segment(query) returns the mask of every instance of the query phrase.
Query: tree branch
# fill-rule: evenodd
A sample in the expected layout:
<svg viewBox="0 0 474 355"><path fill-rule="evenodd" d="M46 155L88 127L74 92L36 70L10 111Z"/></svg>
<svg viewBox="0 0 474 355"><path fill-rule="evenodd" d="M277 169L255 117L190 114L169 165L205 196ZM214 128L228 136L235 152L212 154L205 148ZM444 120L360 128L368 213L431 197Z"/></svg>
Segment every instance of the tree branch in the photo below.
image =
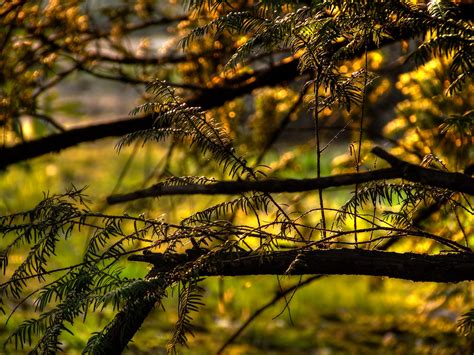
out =
<svg viewBox="0 0 474 355"><path fill-rule="evenodd" d="M474 254L423 255L411 253L397 253L358 249L331 249L327 250L297 251L280 251L264 254L225 252L219 253L212 257L206 258L204 263L200 263L200 276L232 276L255 275L286 275L290 269L292 275L320 274L329 275L357 275L380 276L416 281L431 282L457 282L474 280ZM177 254L170 256L159 253L148 253L143 255L131 255L128 260L150 263L154 265L155 272L159 273L169 271L180 265L193 261L193 257L187 254Z"/></svg>
<svg viewBox="0 0 474 355"><path fill-rule="evenodd" d="M400 171L402 176L400 177L409 181L423 184L424 185L445 188L451 191L465 193L470 195L474 195L474 178L471 177L465 174L454 172L449 172L421 167L421 166L409 163L399 159L379 147L373 147L372 153L386 161L395 169Z"/></svg>
<svg viewBox="0 0 474 355"><path fill-rule="evenodd" d="M397 178L401 176L396 169L388 168L369 172L342 174L319 178L303 179L270 179L254 181L222 181L214 183L204 184L191 184L172 186L161 183L156 184L148 188L139 190L125 194L110 195L107 199L107 203L112 204L121 203L143 198L170 195L192 195L196 194L207 195L234 195L252 191L272 193L279 193L286 192L291 193L309 191L334 187L345 186L372 181Z"/></svg>
<svg viewBox="0 0 474 355"><path fill-rule="evenodd" d="M159 183L147 188L124 194L111 195L107 199L108 204L115 204L143 198L170 195L191 195L195 194L210 195L234 195L252 191L274 193L289 192L289 193L309 191L357 184L380 180L386 180L400 178L423 185L449 189L449 190L474 195L474 178L460 173L452 173L426 168L403 161L377 147L371 151L376 155L390 163L393 167L366 172L342 174L319 178L303 179L271 179L255 181L224 181L207 184L191 184L175 186L166 185Z"/></svg>
<svg viewBox="0 0 474 355"><path fill-rule="evenodd" d="M136 299L129 299L123 308L117 313L112 321L104 329L98 340L88 352L94 354L98 353L103 354L121 354L124 350L135 334L138 331L148 315L154 308L157 302L159 303L161 299L164 295L163 292L167 285L164 280L159 280L162 287L156 287L155 291L145 289L141 290L141 296ZM150 277L151 272L144 278L146 279Z"/></svg>
<svg viewBox="0 0 474 355"><path fill-rule="evenodd" d="M120 136L140 130L151 128L153 123L151 115L143 116L144 117L120 119L105 123L95 124L84 127L76 128L60 133L18 144L14 146L0 149L0 171L12 164L50 153L57 152L84 142L89 142L108 137ZM271 68L257 71L249 78L247 73L242 78L240 85L210 88L191 97L187 101L187 105L199 107L205 110L220 106L228 101L249 93L256 88L280 84L297 76L297 59L290 60Z"/></svg>
<svg viewBox="0 0 474 355"><path fill-rule="evenodd" d="M94 124L83 127L71 129L67 131L26 142L10 147L0 148L0 170L4 169L12 164L44 155L50 153L57 152L84 142L88 142L107 137L120 136L138 130L149 128L152 124L152 120L150 116L133 119L121 119L106 123Z"/></svg>

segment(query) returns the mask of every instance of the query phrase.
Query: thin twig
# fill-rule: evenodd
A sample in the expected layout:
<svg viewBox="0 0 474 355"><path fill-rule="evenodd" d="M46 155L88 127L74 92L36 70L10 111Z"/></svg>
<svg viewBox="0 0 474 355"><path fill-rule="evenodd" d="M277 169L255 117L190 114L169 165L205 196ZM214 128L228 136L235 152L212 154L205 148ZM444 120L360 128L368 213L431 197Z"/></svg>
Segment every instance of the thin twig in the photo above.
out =
<svg viewBox="0 0 474 355"><path fill-rule="evenodd" d="M363 128L365 108L366 98L366 88L368 81L368 76L367 72L368 66L368 54L367 50L366 27L364 31L365 47L365 67L363 88L361 108L361 116L359 129L359 133L358 148L356 158L356 173L359 173L361 162L361 149L363 137ZM354 200L355 200L354 211L355 212L354 219L354 238L356 246L358 241L357 230L357 213L358 201L357 197L358 193L359 185L357 182L355 185Z"/></svg>
<svg viewBox="0 0 474 355"><path fill-rule="evenodd" d="M232 343L233 343L238 336L262 313L267 309L271 307L276 304L279 300L283 298L288 294L294 291L311 283L316 280L320 279L324 275L315 275L284 290L280 289L272 299L268 302L256 310L254 312L226 341L219 349L216 354L222 354L225 349Z"/></svg>

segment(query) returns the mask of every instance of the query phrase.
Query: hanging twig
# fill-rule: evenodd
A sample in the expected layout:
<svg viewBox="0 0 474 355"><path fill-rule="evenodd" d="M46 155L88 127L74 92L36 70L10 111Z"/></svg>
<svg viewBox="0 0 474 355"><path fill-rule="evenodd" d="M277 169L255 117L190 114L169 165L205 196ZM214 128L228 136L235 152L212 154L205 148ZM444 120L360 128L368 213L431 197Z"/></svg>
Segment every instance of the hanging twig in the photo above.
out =
<svg viewBox="0 0 474 355"><path fill-rule="evenodd" d="M314 281L319 279L323 277L322 275L317 275L309 277L305 280L294 285L284 290L279 290L271 300L256 310L226 341L219 349L216 354L222 354L225 349L239 337L242 332L262 313L266 310L274 305L280 300L290 293L300 288L308 285Z"/></svg>

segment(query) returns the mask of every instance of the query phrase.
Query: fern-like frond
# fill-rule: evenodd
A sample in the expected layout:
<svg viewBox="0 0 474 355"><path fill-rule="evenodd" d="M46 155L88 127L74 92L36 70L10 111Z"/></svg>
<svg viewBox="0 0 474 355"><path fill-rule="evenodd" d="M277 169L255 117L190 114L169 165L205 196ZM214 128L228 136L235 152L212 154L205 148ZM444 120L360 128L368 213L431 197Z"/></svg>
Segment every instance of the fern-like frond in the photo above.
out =
<svg viewBox="0 0 474 355"><path fill-rule="evenodd" d="M430 15L437 18L446 19L452 18L457 16L459 9L451 1L445 0L433 0L428 2L427 8Z"/></svg>
<svg viewBox="0 0 474 355"><path fill-rule="evenodd" d="M247 215L251 211L255 213L258 211L262 211L268 214L268 206L270 201L267 195L262 193L255 193L249 196L242 196L238 198L215 205L202 211L200 211L185 219L181 223L182 225L186 225L207 222L211 221L216 218L220 218L234 212L238 209L244 211Z"/></svg>
<svg viewBox="0 0 474 355"><path fill-rule="evenodd" d="M146 112L151 109L154 116L154 128L148 130L132 133L121 139L117 145L118 150L138 139L142 139L145 141L152 139L161 140L167 137L173 137L179 140L186 140L190 142L190 146L199 149L203 154L210 153L213 159L233 176L245 174L253 175L253 170L247 166L247 162L243 158L236 155L233 147L232 142L223 125L212 118L206 116L205 112L199 108L195 107L190 107L176 96L174 91L162 81L155 81L148 86L148 90L155 95L156 102L151 105L143 105L135 112Z"/></svg>
<svg viewBox="0 0 474 355"><path fill-rule="evenodd" d="M240 11L236 12L230 12L227 14L211 21L205 25L194 29L186 36L180 40L180 45L183 49L189 46L191 42L208 35L212 33L216 35L224 31L231 33L261 32L265 27L269 20L264 17L256 11Z"/></svg>
<svg viewBox="0 0 474 355"><path fill-rule="evenodd" d="M471 137L474 133L474 110L470 110L462 115L453 115L446 119L439 127L441 134L455 133L459 136L464 136Z"/></svg>
<svg viewBox="0 0 474 355"><path fill-rule="evenodd" d="M340 209L335 219L336 225L343 224L349 212L353 214L356 209L369 203L373 205L386 203L391 206L399 204L403 205L402 210L409 207L415 207L421 200L426 202L430 198L435 200L439 199L443 192L438 190L425 187L418 184L400 184L374 183L366 186L360 189L357 194L352 196ZM388 213L387 216L391 218L402 217L401 215L392 214Z"/></svg>
<svg viewBox="0 0 474 355"><path fill-rule="evenodd" d="M471 309L470 311L462 315L457 324L458 328L461 333L462 334L466 336L470 335L473 333L474 325L474 309Z"/></svg>
<svg viewBox="0 0 474 355"><path fill-rule="evenodd" d="M69 291L64 299L50 311L44 313L37 319L24 321L10 336L5 342L14 342L16 346L26 344L31 344L33 336L41 335L40 339L33 348L32 353L55 353L61 350L59 337L63 331L70 332L65 323L72 324L75 318L86 310L88 306L87 298L85 296L89 290L91 282L91 277L87 273L83 272L78 279L81 282L76 282L73 289Z"/></svg>
<svg viewBox="0 0 474 355"><path fill-rule="evenodd" d="M246 60L252 55L267 51L269 52L273 50L290 46L292 41L293 32L300 22L304 21L315 13L315 9L310 7L303 7L295 11L276 18L269 18L260 25L261 29L252 29L252 31L247 30L246 34L251 37L245 43L240 46L226 64L226 68L233 68L238 64Z"/></svg>
<svg viewBox="0 0 474 355"><path fill-rule="evenodd" d="M198 311L200 307L204 305L202 301L204 290L198 283L202 279L198 279L194 280L191 280L187 282L183 282L179 291L178 300L178 319L175 326L173 334L167 345L168 352L175 352L177 345L187 345L187 338L188 334L193 335L192 322L193 319L191 313Z"/></svg>
<svg viewBox="0 0 474 355"><path fill-rule="evenodd" d="M36 274L39 281L45 280L42 275L46 273L45 267L49 258L55 255L56 245L60 240L68 238L71 234L73 226L68 222L80 217L88 208L82 195L82 191L74 188L64 194L47 197L32 210L9 217L0 217L2 228L3 239L11 235L15 235L14 239L2 252L0 263L1 268L5 270L8 264L9 253L15 248L24 245L30 245L30 250L24 259L12 274L9 282L3 285L0 290L1 298L10 294L18 299L26 283L25 279Z"/></svg>
<svg viewBox="0 0 474 355"><path fill-rule="evenodd" d="M121 308L121 314L125 321L134 319L138 312L143 312L142 308L145 304L149 304L161 303L161 299L166 296L165 290L168 284L163 278L158 277L142 280L131 280L123 285L123 287L118 288L104 295L91 298L94 305L112 304L118 307L123 301L127 301L125 306ZM104 354L104 348L109 340L106 336L107 332L115 326L115 319L106 326L102 331L94 333L89 339L82 353L85 354Z"/></svg>

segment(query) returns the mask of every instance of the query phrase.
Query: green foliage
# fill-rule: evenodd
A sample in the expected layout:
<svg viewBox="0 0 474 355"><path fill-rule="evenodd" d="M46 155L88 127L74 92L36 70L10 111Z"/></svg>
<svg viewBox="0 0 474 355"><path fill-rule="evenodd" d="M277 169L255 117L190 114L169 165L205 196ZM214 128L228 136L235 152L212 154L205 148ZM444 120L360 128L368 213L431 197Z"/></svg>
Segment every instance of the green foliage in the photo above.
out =
<svg viewBox="0 0 474 355"><path fill-rule="evenodd" d="M121 276L121 268L116 266L116 262L131 250L126 247L144 241L150 230L161 233L168 227L161 222L140 217L136 218L124 216L105 216L92 212L88 209L83 191L73 188L64 195L55 195L47 198L30 211L1 218L2 234L4 238L13 237L13 241L4 251L1 270L6 271L8 256L24 243L31 243L30 252L10 276L8 282L2 284L0 289L2 303L10 296L18 299L23 297L23 290L28 284L27 280L36 278L43 285L35 292L25 297L22 302L38 293L35 299L36 310L42 313L38 319L25 321L7 340L17 347L32 343L34 337L39 335L40 339L33 351L40 353L57 352L61 344L59 337L63 331L68 331L67 323L72 324L80 314L85 319L89 310L96 311L110 305L115 309L122 307L129 300L143 299L143 293L150 288L155 289L154 282L143 280L126 279ZM57 244L62 240L66 241L82 227L94 226L92 220L101 219L87 245L81 263L67 267L53 270L47 270L49 258L54 255ZM133 230L130 234L123 231L122 225L126 219L133 221ZM63 274L44 285L48 277L56 273Z"/></svg>
<svg viewBox="0 0 474 355"><path fill-rule="evenodd" d="M396 205L400 205L400 211L404 211L404 215L412 214L413 210L421 204L428 205L434 201L439 201L450 197L451 193L448 191L443 191L439 189L435 189L417 184L406 184L372 183L364 187L355 194L341 207L335 220L337 224L343 223L349 214L355 214L358 207L362 207L367 204L374 206L386 203L390 206ZM388 216L392 211L383 212ZM391 213L390 218L395 217Z"/></svg>
<svg viewBox="0 0 474 355"><path fill-rule="evenodd" d="M214 161L223 166L224 171L228 170L232 177L244 174L253 174L252 170L247 165L245 159L236 155L230 138L221 124L211 119L207 118L205 112L198 108L189 107L176 96L173 90L161 81L156 81L147 86L147 90L154 95L154 101L140 106L133 110L130 114L135 115L139 113L150 113L154 120L154 128L150 130L134 132L121 139L117 146L119 150L124 146L132 143L137 139L142 139L144 144L151 139L159 141L169 137L179 140L189 139L191 147L197 147L203 154L210 153Z"/></svg>
<svg viewBox="0 0 474 355"><path fill-rule="evenodd" d="M429 28L431 33L437 32L434 37L424 42L412 55L418 65L428 62L434 55L440 57L445 56L452 59L449 69L449 75L451 80L451 84L447 90L451 94L460 91L465 84L472 78L473 72L472 64L473 60L473 37L474 33L471 26L461 20L456 20L459 15L459 9L449 1L442 0L430 1L428 5L428 12L430 16L425 16L424 21Z"/></svg>
<svg viewBox="0 0 474 355"><path fill-rule="evenodd" d="M462 315L458 322L458 326L462 334L468 336L473 333L474 323L474 310L471 309L470 311Z"/></svg>
<svg viewBox="0 0 474 355"><path fill-rule="evenodd" d="M230 201L226 201L198 212L182 220L183 225L189 225L208 222L212 221L215 218L223 218L232 214L240 210L247 214L251 212L258 216L257 211L262 211L268 213L269 204L271 203L267 195L260 193L254 193L248 196L244 195Z"/></svg>
<svg viewBox="0 0 474 355"><path fill-rule="evenodd" d="M188 340L187 338L187 334L193 335L192 328L192 319L191 312L199 312L199 307L204 305L201 300L204 292L202 287L198 286L198 282L203 280L191 280L187 283L183 283L178 290L178 320L172 336L167 346L168 352L175 353L177 344L186 345Z"/></svg>

